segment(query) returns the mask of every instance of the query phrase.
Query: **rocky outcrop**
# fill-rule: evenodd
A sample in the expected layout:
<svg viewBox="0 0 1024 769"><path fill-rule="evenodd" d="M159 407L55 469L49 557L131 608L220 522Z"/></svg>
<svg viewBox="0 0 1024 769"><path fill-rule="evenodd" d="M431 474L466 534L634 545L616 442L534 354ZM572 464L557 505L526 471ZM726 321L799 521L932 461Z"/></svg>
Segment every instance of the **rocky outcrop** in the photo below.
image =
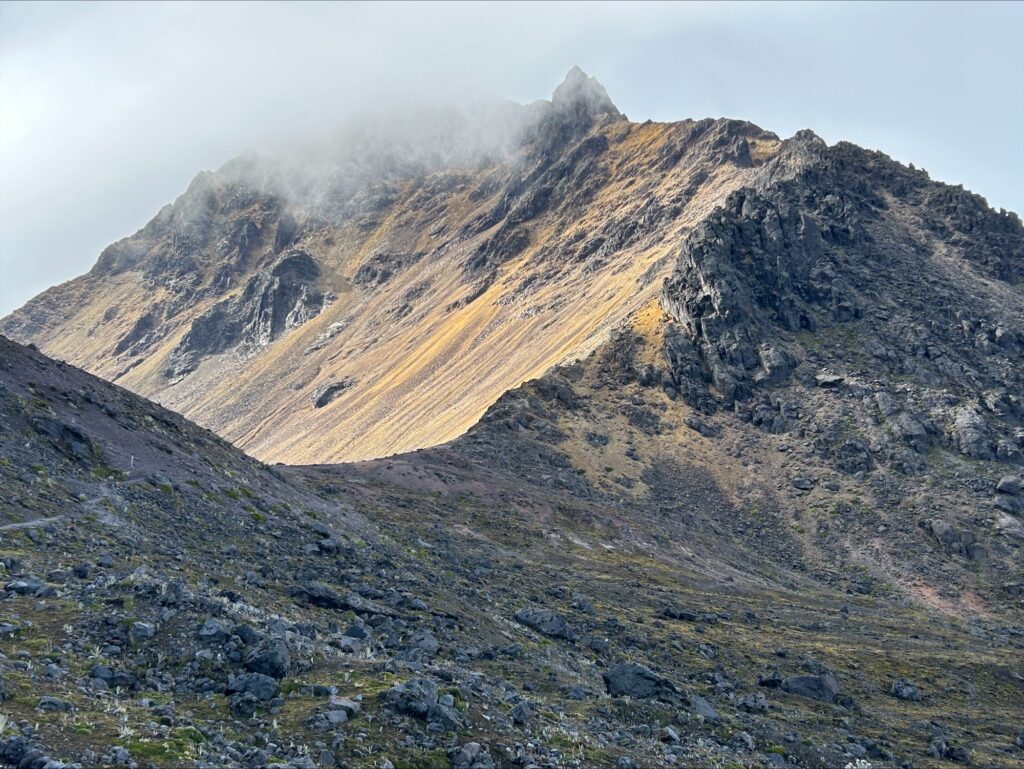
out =
<svg viewBox="0 0 1024 769"><path fill-rule="evenodd" d="M791 388L814 387L838 397L865 386L841 373L853 365L874 382L903 381L901 398L884 389L850 404L859 422L871 421L876 407L886 423L883 454L912 474L921 467L905 460L900 444L921 455L938 444L978 460L1022 461L1022 352L1024 299L1013 286L985 283L972 276L983 273L987 280L1013 279L1024 244L1024 228L1014 214L992 212L974 196L964 197L958 207L934 207L947 188L882 156L843 143L829 149L808 135L799 136L765 168L755 189L736 192L687 237L661 293L661 305L672 320L664 333L665 372L657 377L665 391L703 410L735 408L772 432L785 432L794 422L773 414ZM822 436L819 448L846 472L870 471L873 461L864 441L837 429ZM986 254L972 244L981 242L991 245ZM787 179L780 176L787 167L796 175Z"/></svg>
<svg viewBox="0 0 1024 769"><path fill-rule="evenodd" d="M351 377L346 377L337 381L329 381L318 386L314 391L311 397L314 407L321 408L329 404L343 392L356 384L355 378Z"/></svg>
<svg viewBox="0 0 1024 769"><path fill-rule="evenodd" d="M812 217L792 209L782 209L765 199L750 193L736 193L727 202L725 207L703 224L685 243L674 271L662 290L662 305L680 325L667 350L677 389L695 375L709 384L717 398L727 405L750 396L755 385L784 383L792 371L796 358L778 339L774 326L790 332L813 329L818 324L810 302L834 291L820 279L825 241ZM676 341L680 336L692 346L692 354ZM848 304L837 298L836 304Z"/></svg>
<svg viewBox="0 0 1024 769"><path fill-rule="evenodd" d="M317 316L331 299L316 286L321 270L316 261L306 252L296 250L279 259L269 271L252 276L239 294L218 303L196 320L172 353L167 371L168 376L181 377L196 368L204 357L221 353L234 348L250 351L268 344L285 332Z"/></svg>

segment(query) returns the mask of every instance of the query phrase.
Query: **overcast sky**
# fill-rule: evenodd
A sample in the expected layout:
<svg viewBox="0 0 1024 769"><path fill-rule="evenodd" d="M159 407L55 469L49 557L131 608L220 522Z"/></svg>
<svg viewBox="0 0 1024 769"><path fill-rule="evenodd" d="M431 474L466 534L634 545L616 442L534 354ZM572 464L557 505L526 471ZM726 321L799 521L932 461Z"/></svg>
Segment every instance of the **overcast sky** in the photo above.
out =
<svg viewBox="0 0 1024 769"><path fill-rule="evenodd" d="M245 149L272 146L326 131L352 110L407 100L452 100L466 93L528 101L547 97L573 63L600 79L619 108L635 121L727 116L747 119L784 137L808 126L831 143L843 138L886 153L984 195L993 206L1024 211L1024 3L794 4L480 4L172 4L0 3L0 316L45 288L89 270L104 245L132 233L181 192L200 169L213 169Z"/></svg>

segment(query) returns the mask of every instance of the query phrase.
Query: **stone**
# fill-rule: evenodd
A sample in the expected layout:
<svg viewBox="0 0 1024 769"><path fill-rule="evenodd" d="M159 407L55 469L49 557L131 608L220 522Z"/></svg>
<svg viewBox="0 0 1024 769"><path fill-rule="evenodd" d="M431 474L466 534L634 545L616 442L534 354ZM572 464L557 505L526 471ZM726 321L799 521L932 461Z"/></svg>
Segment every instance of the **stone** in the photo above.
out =
<svg viewBox="0 0 1024 769"><path fill-rule="evenodd" d="M951 429L953 439L960 452L971 458L985 460L992 459L994 448L990 429L986 421L974 408L965 406L957 409Z"/></svg>
<svg viewBox="0 0 1024 769"><path fill-rule="evenodd" d="M739 710L750 713L765 713L768 709L768 702L763 693L758 692L753 694L743 696L736 700L736 706Z"/></svg>
<svg viewBox="0 0 1024 769"><path fill-rule="evenodd" d="M695 695L690 698L691 702L691 708L694 713L703 717L707 721L714 723L719 722L719 716L712 706L705 698L698 695Z"/></svg>
<svg viewBox="0 0 1024 769"><path fill-rule="evenodd" d="M116 671L105 665L94 665L89 672L90 679L101 681L110 689L135 689L138 685L138 680L136 676L126 671Z"/></svg>
<svg viewBox="0 0 1024 769"><path fill-rule="evenodd" d="M217 644L227 640L230 635L230 631L224 623L217 619L212 617L208 617L198 631L198 637L200 641L209 644Z"/></svg>
<svg viewBox="0 0 1024 769"><path fill-rule="evenodd" d="M425 720L431 708L437 704L438 698L438 686L427 678L414 678L404 683L398 684L391 688L385 695L385 702L395 710L400 713L413 716Z"/></svg>
<svg viewBox="0 0 1024 769"><path fill-rule="evenodd" d="M249 672L240 674L231 678L227 687L229 692L252 695L257 700L263 702L271 700L277 693L279 686L277 680L265 674Z"/></svg>
<svg viewBox="0 0 1024 769"><path fill-rule="evenodd" d="M1007 495L1016 496L1021 493L1021 482L1019 478L1015 476L1004 476L997 482L996 492Z"/></svg>
<svg viewBox="0 0 1024 769"><path fill-rule="evenodd" d="M514 724L521 726L527 724L530 720L532 716L532 711L529 705L526 701L521 701L512 708L509 714Z"/></svg>
<svg viewBox="0 0 1024 769"><path fill-rule="evenodd" d="M46 712L71 712L75 710L74 703L51 696L44 696L39 701L36 707L38 710Z"/></svg>
<svg viewBox="0 0 1024 769"><path fill-rule="evenodd" d="M485 747L476 742L470 742L460 747L449 750L448 757L452 769L494 769L495 764Z"/></svg>
<svg viewBox="0 0 1024 769"><path fill-rule="evenodd" d="M46 587L45 583L36 577L30 575L7 582L4 587L7 592L13 593L19 595L35 595L40 591Z"/></svg>
<svg viewBox="0 0 1024 769"><path fill-rule="evenodd" d="M526 607L516 612L515 620L545 635L572 641L578 637L577 633L569 626L564 617L557 613L544 607Z"/></svg>
<svg viewBox="0 0 1024 769"><path fill-rule="evenodd" d="M441 730L452 731L461 728L463 724L462 719L455 707L441 703L437 685L430 679L419 677L394 686L385 693L384 703L401 714L410 716L425 721Z"/></svg>
<svg viewBox="0 0 1024 769"><path fill-rule="evenodd" d="M328 705L333 709L344 711L350 719L353 718L361 712L362 708L360 704L346 697L339 697L332 695L329 699Z"/></svg>
<svg viewBox="0 0 1024 769"><path fill-rule="evenodd" d="M352 377L347 377L340 380L327 382L317 387L311 396L311 400L315 408L322 408L330 403L338 397L346 390L348 390L356 384L356 380Z"/></svg>
<svg viewBox="0 0 1024 769"><path fill-rule="evenodd" d="M282 679L287 675L290 669L291 661L287 646L282 639L274 639L268 643L260 646L250 652L245 658L245 668L251 672L260 673L276 679Z"/></svg>
<svg viewBox="0 0 1024 769"><path fill-rule="evenodd" d="M819 675L808 675L792 676L783 680L781 684L782 690L795 695L829 703L834 702L840 691L840 686L833 673L826 673Z"/></svg>
<svg viewBox="0 0 1024 769"><path fill-rule="evenodd" d="M356 609L357 607L351 605L348 599L320 583L311 583L292 588L291 594L300 604L316 606L321 608L339 610Z"/></svg>
<svg viewBox="0 0 1024 769"><path fill-rule="evenodd" d="M233 635L237 637L246 645L253 645L259 643L261 636L259 632L250 625L242 623L236 626L231 631Z"/></svg>
<svg viewBox="0 0 1024 769"><path fill-rule="evenodd" d="M815 382L819 388L836 388L843 384L845 380L843 376L828 372L821 372L815 376Z"/></svg>
<svg viewBox="0 0 1024 769"><path fill-rule="evenodd" d="M424 630L413 634L409 641L410 646L423 652L428 655L433 655L438 652L440 645L435 636L430 631Z"/></svg>
<svg viewBox="0 0 1024 769"><path fill-rule="evenodd" d="M349 715L347 711L343 710L331 710L323 713L322 715L329 725L333 727L345 723L349 720Z"/></svg>
<svg viewBox="0 0 1024 769"><path fill-rule="evenodd" d="M130 626L128 635L131 645L139 645L152 638L156 634L156 629L153 624L144 622L135 622Z"/></svg>
<svg viewBox="0 0 1024 769"><path fill-rule="evenodd" d="M626 696L638 699L662 699L676 694L676 688L668 680L645 667L636 663L624 662L614 666L602 674L606 687L607 692L614 697Z"/></svg>
<svg viewBox="0 0 1024 769"><path fill-rule="evenodd" d="M365 639L369 637L369 631L361 620L357 620L356 622L349 626L344 633L345 637L360 639Z"/></svg>
<svg viewBox="0 0 1024 769"><path fill-rule="evenodd" d="M909 701L920 701L922 698L920 693L915 686L903 678L900 678L893 682L890 691L891 695L899 699Z"/></svg>

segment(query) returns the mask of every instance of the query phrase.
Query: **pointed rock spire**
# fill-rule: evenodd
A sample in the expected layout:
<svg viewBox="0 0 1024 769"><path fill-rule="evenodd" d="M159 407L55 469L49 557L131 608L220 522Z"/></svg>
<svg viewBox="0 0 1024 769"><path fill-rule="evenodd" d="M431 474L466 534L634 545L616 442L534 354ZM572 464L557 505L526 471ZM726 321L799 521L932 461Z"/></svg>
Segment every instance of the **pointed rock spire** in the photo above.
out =
<svg viewBox="0 0 1024 769"><path fill-rule="evenodd" d="M570 114L576 117L592 117L603 114L607 114L617 117L623 117L610 98L605 88L594 78L588 75L577 66L572 66L563 81L555 90L552 97L552 105L557 111Z"/></svg>

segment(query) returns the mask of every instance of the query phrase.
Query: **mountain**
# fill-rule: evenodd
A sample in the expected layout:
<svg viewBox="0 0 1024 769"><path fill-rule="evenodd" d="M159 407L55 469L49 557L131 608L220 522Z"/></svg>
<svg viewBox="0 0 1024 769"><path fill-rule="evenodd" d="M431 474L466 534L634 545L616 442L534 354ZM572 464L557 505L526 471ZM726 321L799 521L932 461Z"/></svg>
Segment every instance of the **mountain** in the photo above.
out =
<svg viewBox="0 0 1024 769"><path fill-rule="evenodd" d="M106 249L90 274L47 291L2 321L0 347L0 466L5 625L0 623L4 708L19 724L0 754L18 766L32 748L87 765L153 761L157 766L550 767L842 767L859 759L883 767L1019 766L1024 758L1018 703L1024 698L1024 230L1019 217L880 154L844 142L830 147L808 130L784 140L740 120L631 124L596 81L574 68L549 102L430 113L352 128L321 144L279 157L244 157L198 179L139 233Z"/></svg>
<svg viewBox="0 0 1024 769"><path fill-rule="evenodd" d="M597 82L575 69L547 103L423 114L356 126L332 142L282 158L241 157L214 173L201 173L175 203L165 208L138 233L108 247L88 274L43 293L0 323L2 332L174 408L265 461L314 462L365 459L439 444L463 434L501 394L549 368L591 352L632 313L657 297L682 238L736 190L792 175L802 165L809 136L785 141L740 120L711 120L636 124L626 121Z"/></svg>

